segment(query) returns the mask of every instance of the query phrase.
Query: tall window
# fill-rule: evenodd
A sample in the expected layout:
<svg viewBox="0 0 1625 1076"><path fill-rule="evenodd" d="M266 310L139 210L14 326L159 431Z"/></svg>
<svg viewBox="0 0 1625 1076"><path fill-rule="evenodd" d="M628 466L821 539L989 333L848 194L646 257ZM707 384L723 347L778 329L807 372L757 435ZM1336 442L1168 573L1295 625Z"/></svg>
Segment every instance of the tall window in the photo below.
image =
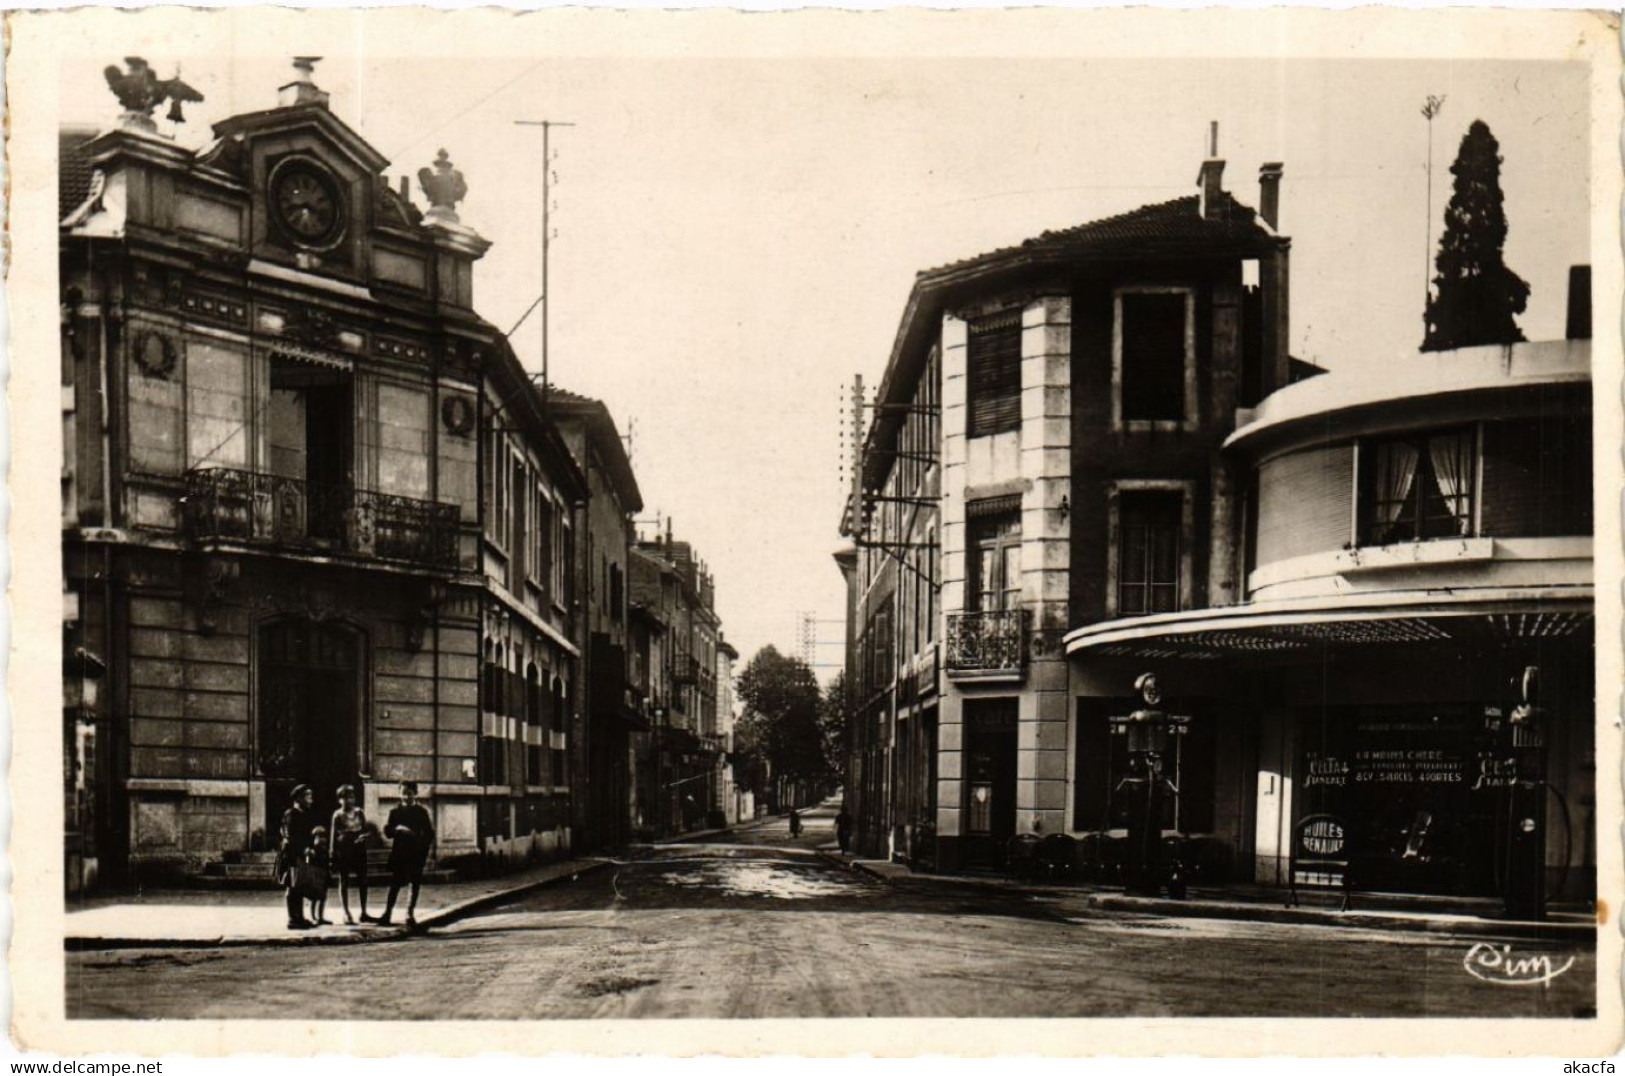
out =
<svg viewBox="0 0 1625 1076"><path fill-rule="evenodd" d="M1120 291L1117 296L1116 355L1118 386L1118 413L1121 421L1184 421L1195 417L1188 414L1190 380L1194 373L1193 354L1194 303L1192 294L1186 290L1156 291Z"/></svg>
<svg viewBox="0 0 1625 1076"><path fill-rule="evenodd" d="M543 740L546 734L543 712L543 693L538 670L532 662L527 668L525 686L525 784L532 786L542 785L544 779Z"/></svg>
<svg viewBox="0 0 1625 1076"><path fill-rule="evenodd" d="M421 499L429 495L430 424L427 394L422 390L390 384L378 384L375 440L377 488L380 492Z"/></svg>
<svg viewBox="0 0 1625 1076"><path fill-rule="evenodd" d="M974 437L1018 429L1020 422L1021 366L1021 311L1017 309L970 321L968 329L968 435Z"/></svg>
<svg viewBox="0 0 1625 1076"><path fill-rule="evenodd" d="M1021 590L1021 538L1020 515L1015 511L973 516L968 522L971 578L968 599L971 610L989 612L1015 609L1020 606Z"/></svg>
<svg viewBox="0 0 1625 1076"><path fill-rule="evenodd" d="M569 725L569 711L568 696L562 680L556 678L553 682L553 728L548 732L549 740L552 784L556 787L564 786L568 783L566 764L567 729Z"/></svg>
<svg viewBox="0 0 1625 1076"><path fill-rule="evenodd" d="M1117 610L1119 616L1173 611L1179 607L1179 580L1181 572L1180 534L1183 510L1182 491L1124 491L1118 498Z"/></svg>
<svg viewBox="0 0 1625 1076"><path fill-rule="evenodd" d="M1400 437L1364 442L1360 448L1362 544L1382 545L1396 542L1466 536L1473 531L1473 495L1476 479L1476 438L1474 430L1466 429L1433 434Z"/></svg>
<svg viewBox="0 0 1625 1076"><path fill-rule="evenodd" d="M574 598L574 537L573 528L567 516L567 510L560 509L557 515L560 525L558 552L554 567L556 591L561 605L568 610Z"/></svg>
<svg viewBox="0 0 1625 1076"><path fill-rule="evenodd" d="M187 457L189 467L217 466L243 468L248 462L247 355L232 349L194 341L187 349Z"/></svg>
<svg viewBox="0 0 1625 1076"><path fill-rule="evenodd" d="M509 547L513 561L513 577L511 583L515 594L520 593L527 573L526 555L528 538L527 525L527 513L532 497L523 461L515 458L512 463L512 480L513 500L512 529Z"/></svg>
<svg viewBox="0 0 1625 1076"><path fill-rule="evenodd" d="M923 552L924 556L926 580L926 609L925 640L928 645L935 640L938 593L936 532L934 528L925 531Z"/></svg>
<svg viewBox="0 0 1625 1076"><path fill-rule="evenodd" d="M495 453L493 458L494 496L494 517L489 530L496 542L505 547L509 536L509 485L508 454L505 440L497 432L492 440Z"/></svg>
<svg viewBox="0 0 1625 1076"><path fill-rule="evenodd" d="M488 641L487 646L485 713L482 717L482 733L479 744L479 778L482 785L493 786L505 783L505 743L506 687L505 648L499 644L494 645Z"/></svg>
<svg viewBox="0 0 1625 1076"><path fill-rule="evenodd" d="M538 561L535 574L545 587L550 588L554 585L555 574L552 566L555 556L554 536L556 524L554 506L545 492L540 495L538 506L538 513L535 525L540 545L538 552ZM557 591L549 591L555 595Z"/></svg>

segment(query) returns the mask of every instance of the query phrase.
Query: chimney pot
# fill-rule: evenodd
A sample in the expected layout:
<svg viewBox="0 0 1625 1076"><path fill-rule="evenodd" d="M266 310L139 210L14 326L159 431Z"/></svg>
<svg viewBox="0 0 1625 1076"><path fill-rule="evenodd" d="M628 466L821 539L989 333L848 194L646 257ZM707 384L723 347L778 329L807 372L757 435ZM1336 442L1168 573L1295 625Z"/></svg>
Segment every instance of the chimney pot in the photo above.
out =
<svg viewBox="0 0 1625 1076"><path fill-rule="evenodd" d="M1273 230L1279 227L1279 188L1284 166L1279 162L1270 162L1261 165L1259 174L1260 192L1260 216Z"/></svg>

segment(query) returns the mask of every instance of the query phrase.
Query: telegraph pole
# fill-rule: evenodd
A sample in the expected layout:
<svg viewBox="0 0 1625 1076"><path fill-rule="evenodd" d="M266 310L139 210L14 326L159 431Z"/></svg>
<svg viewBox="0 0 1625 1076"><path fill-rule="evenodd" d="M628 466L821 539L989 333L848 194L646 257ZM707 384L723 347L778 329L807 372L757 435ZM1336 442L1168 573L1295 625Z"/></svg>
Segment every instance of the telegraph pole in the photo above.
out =
<svg viewBox="0 0 1625 1076"><path fill-rule="evenodd" d="M544 168L543 173L542 237L541 246L541 303L542 307L541 336L541 390L542 408L545 414L548 406L550 388L549 373L549 327L550 313L549 252L552 235L550 220L552 173L552 157L550 147L550 131L557 127L574 127L574 122L539 120L514 120L517 126L540 127L542 131Z"/></svg>

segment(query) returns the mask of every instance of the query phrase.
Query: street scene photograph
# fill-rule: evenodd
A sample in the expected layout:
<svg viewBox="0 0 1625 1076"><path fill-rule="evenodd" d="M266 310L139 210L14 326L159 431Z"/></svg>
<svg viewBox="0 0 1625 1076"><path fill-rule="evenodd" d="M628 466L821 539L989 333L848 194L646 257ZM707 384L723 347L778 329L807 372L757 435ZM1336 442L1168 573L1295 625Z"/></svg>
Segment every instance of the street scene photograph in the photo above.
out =
<svg viewBox="0 0 1625 1076"><path fill-rule="evenodd" d="M1314 1019L1353 1043L1366 1019L1429 1052L1427 1027L1491 1020L1525 1051L1617 1039L1618 605L1618 244L1596 106L1618 26L1574 12L1471 13L1496 41L1579 36L1573 51L1319 52L1264 12L1231 13L1247 49L1200 51L1189 23L1166 20L1153 52L1124 52L1063 18L1046 47L1012 20L980 44L944 22L825 22L822 47L655 17L600 49L573 44L580 22L515 23L469 12L261 33L245 12L13 17L17 47L51 54L55 121L26 120L14 146L51 144L12 210L56 261L31 283L60 359L36 366L36 469L59 514L59 573L35 582L50 608L14 625L14 657L61 691L60 719L11 700L35 780L63 805L44 888L60 933L14 989L19 1006L96 1029L289 1020L297 1025L654 1021L1054 1019L1048 1050L1089 1052L1085 1020Z"/></svg>

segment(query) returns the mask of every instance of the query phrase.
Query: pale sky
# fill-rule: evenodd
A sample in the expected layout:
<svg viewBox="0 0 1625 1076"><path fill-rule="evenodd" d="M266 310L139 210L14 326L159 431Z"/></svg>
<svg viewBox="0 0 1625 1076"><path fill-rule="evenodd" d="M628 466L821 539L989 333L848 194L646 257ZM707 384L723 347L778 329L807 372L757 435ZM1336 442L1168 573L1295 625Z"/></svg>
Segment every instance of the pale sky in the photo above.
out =
<svg viewBox="0 0 1625 1076"><path fill-rule="evenodd" d="M627 432L648 511L666 514L713 568L724 629L746 660L766 642L793 651L801 609L820 617L821 662L839 663L844 593L832 558L841 506L839 423L852 375L879 381L915 271L1077 223L1192 192L1210 120L1218 120L1228 188L1255 206L1258 165L1283 160L1282 229L1293 238L1293 354L1337 368L1417 348L1431 244L1425 237L1426 95L1448 95L1434 129L1433 239L1450 192L1449 164L1470 121L1483 118L1500 141L1509 230L1506 260L1534 289L1522 326L1529 339L1562 336L1568 265L1589 262L1587 68L1577 64L1348 61L1070 60L819 59L325 60L316 73L336 113L392 161L391 175L413 175L444 146L470 185L461 218L496 244L476 270L476 306L489 321L506 330L540 292L541 133L512 125L517 118L576 122L556 135L551 368L555 384L604 399ZM176 66L209 100L190 107L178 141L196 146L225 114L271 107L288 71L286 59L187 55L184 41L132 37L130 46L166 77ZM62 70L63 120L111 124L118 110L99 73L115 56L87 56ZM540 353L535 315L513 341L527 363Z"/></svg>

